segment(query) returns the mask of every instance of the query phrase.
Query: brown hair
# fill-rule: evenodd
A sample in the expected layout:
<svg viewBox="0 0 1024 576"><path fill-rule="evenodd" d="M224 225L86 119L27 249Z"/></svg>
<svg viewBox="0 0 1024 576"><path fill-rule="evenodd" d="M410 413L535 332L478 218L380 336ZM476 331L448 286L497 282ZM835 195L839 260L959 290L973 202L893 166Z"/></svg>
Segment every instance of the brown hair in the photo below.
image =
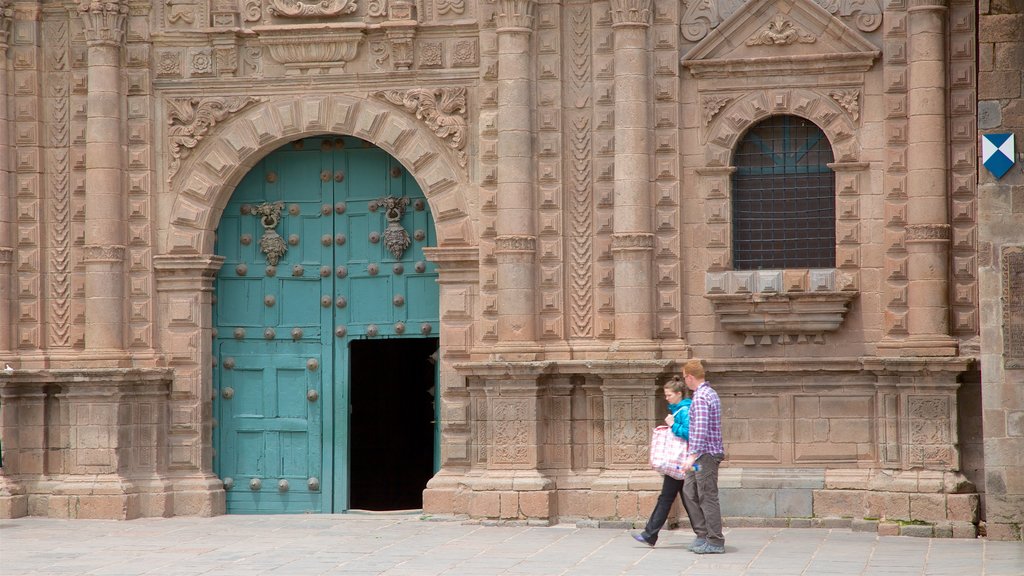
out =
<svg viewBox="0 0 1024 576"><path fill-rule="evenodd" d="M691 359L684 364L683 369L683 373L693 376L699 380L705 380L705 370L702 361L698 359Z"/></svg>
<svg viewBox="0 0 1024 576"><path fill-rule="evenodd" d="M684 393L688 390L685 384L680 376L675 375L664 384L664 389L670 389L674 392L679 393Z"/></svg>

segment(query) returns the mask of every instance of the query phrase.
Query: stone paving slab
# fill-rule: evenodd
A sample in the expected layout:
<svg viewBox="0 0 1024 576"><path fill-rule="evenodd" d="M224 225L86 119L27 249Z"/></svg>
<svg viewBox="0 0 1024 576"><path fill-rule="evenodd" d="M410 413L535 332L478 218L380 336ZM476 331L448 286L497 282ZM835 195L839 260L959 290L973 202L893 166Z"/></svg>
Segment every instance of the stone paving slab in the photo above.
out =
<svg viewBox="0 0 1024 576"><path fill-rule="evenodd" d="M27 518L0 521L0 576L250 576L270 574L292 576L341 574L349 576L670 576L912 575L917 576L1024 576L1024 543L980 540L961 540L884 536L842 528L726 528L727 554L699 556L685 550L694 537L689 530L664 531L655 549L636 543L625 529L581 528L574 525L540 526L488 526L471 522L426 520L414 515L229 516L118 521Z"/></svg>

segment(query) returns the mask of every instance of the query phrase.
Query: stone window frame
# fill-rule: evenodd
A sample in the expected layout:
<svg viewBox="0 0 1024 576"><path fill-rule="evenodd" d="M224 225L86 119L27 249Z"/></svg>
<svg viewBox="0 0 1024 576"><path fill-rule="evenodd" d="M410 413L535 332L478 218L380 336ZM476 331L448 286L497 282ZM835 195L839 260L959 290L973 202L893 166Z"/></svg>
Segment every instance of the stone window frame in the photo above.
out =
<svg viewBox="0 0 1024 576"><path fill-rule="evenodd" d="M824 334L839 329L852 302L860 292L861 240L860 193L869 180L868 163L861 161L855 116L827 92L808 88L754 90L734 93L722 92L704 96L705 102L714 102L704 133L704 164L695 170L704 209L708 266L705 275L705 298L709 300L723 328L742 335L746 345L781 343L824 342ZM836 267L819 269L788 269L737 271L732 269L732 224L731 213L732 159L741 137L766 118L777 115L790 115L803 118L813 123L824 132L832 147L835 161L828 165L835 172L836 216Z"/></svg>

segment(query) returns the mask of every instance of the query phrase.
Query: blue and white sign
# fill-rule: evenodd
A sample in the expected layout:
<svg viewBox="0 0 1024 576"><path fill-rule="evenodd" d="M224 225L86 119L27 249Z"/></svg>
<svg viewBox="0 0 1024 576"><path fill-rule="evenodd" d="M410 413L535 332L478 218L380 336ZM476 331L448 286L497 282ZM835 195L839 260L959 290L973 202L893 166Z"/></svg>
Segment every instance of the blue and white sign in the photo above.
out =
<svg viewBox="0 0 1024 576"><path fill-rule="evenodd" d="M1014 133L1004 133L1002 134L988 134L982 135L982 162L985 168L991 172L996 179L1001 178L1014 164L1015 153L1014 148Z"/></svg>

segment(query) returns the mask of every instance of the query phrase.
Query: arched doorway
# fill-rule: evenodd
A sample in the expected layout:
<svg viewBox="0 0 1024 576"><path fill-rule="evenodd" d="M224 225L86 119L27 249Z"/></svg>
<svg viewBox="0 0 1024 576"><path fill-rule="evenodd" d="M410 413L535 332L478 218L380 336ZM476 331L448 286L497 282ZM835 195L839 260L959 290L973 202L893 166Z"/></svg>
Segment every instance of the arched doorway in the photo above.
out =
<svg viewBox="0 0 1024 576"><path fill-rule="evenodd" d="M337 512L358 508L385 510L420 508L422 490L433 473L436 447L434 388L437 379L432 354L437 348L439 296L435 268L423 257L423 247L436 245L433 220L421 189L399 162L381 149L356 137L322 136L293 141L266 156L239 183L223 213L217 232L216 253L225 259L215 284L214 319L214 468L225 483L228 513Z"/></svg>

